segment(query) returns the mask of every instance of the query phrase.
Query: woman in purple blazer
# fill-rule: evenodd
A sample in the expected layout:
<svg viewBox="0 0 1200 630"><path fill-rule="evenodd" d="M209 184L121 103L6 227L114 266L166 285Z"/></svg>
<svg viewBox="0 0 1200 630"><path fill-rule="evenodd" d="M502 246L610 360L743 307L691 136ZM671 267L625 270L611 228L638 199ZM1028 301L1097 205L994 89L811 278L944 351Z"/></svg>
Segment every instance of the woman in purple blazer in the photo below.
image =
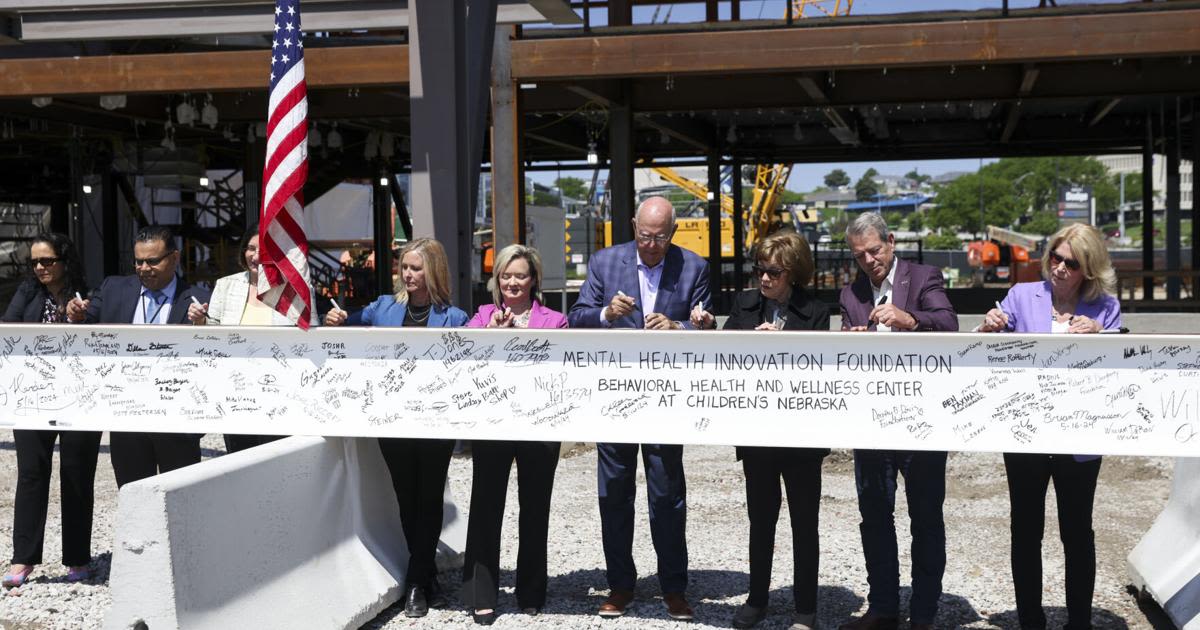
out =
<svg viewBox="0 0 1200 630"><path fill-rule="evenodd" d="M1095 578L1095 549L1092 522L1093 501L1102 459L1098 456L1059 454L1004 454L1009 485L1011 509L1011 560L1019 623L1022 629L1044 629L1047 623L1042 607L1042 573L1041 542L1043 537L1045 498L1049 481L1053 479L1057 500L1060 534L1064 547L1067 620L1066 630L1089 629ZM1025 333L1093 333L1121 328L1119 302L1113 295L1116 283L1109 255L1098 229L1077 223L1062 229L1051 238L1042 264L1044 281L1014 285L998 309L989 310L979 331L1009 331Z"/></svg>
<svg viewBox="0 0 1200 630"><path fill-rule="evenodd" d="M473 477L463 579L463 598L476 624L489 625L496 619L500 542L509 473L515 459L518 471L519 525L519 546L516 576L516 599L525 614L537 615L545 604L547 589L547 540L553 480L559 457L560 442L506 441L472 441ZM540 257L535 249L516 244L503 248L496 257L493 278L488 282L495 303L482 305L467 326L479 328L565 328L569 325L563 315L545 307L539 302L542 273Z"/></svg>

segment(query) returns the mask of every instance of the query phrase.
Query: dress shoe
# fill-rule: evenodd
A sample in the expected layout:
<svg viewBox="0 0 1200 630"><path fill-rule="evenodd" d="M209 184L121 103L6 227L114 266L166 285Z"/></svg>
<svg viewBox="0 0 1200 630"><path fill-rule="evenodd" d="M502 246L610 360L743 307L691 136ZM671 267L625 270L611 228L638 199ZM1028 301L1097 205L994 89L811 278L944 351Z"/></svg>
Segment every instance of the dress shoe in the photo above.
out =
<svg viewBox="0 0 1200 630"><path fill-rule="evenodd" d="M90 572L88 566L80 566L78 567L69 567L68 573L66 578L67 582L81 582L90 579Z"/></svg>
<svg viewBox="0 0 1200 630"><path fill-rule="evenodd" d="M487 610L486 612L476 611L472 611L472 618L474 623L480 625L492 625L495 621L497 616L495 610Z"/></svg>
<svg viewBox="0 0 1200 630"><path fill-rule="evenodd" d="M860 617L839 627L839 630L897 630L898 626L898 621L897 617L893 617L881 616L868 613Z"/></svg>
<svg viewBox="0 0 1200 630"><path fill-rule="evenodd" d="M668 593L663 595L663 600L667 608L669 617L676 620L683 621L692 621L694 618L694 614L683 593Z"/></svg>
<svg viewBox="0 0 1200 630"><path fill-rule="evenodd" d="M538 616L541 611L541 607L523 607L522 610L523 613L530 616Z"/></svg>
<svg viewBox="0 0 1200 630"><path fill-rule="evenodd" d="M613 618L623 616L634 599L634 592L632 591L613 589L608 597L598 610L598 615L602 617Z"/></svg>
<svg viewBox="0 0 1200 630"><path fill-rule="evenodd" d="M15 588L21 586L25 583L32 572L35 565L13 565L8 573L3 576L2 585L5 588Z"/></svg>
<svg viewBox="0 0 1200 630"><path fill-rule="evenodd" d="M765 619L767 612L767 607L756 607L749 604L744 604L739 608L732 621L733 628L748 629L753 627Z"/></svg>
<svg viewBox="0 0 1200 630"><path fill-rule="evenodd" d="M817 626L816 617L816 613L794 613L792 624L789 628L789 630L816 630Z"/></svg>
<svg viewBox="0 0 1200 630"><path fill-rule="evenodd" d="M910 623L910 630L933 630L934 626L932 623Z"/></svg>
<svg viewBox="0 0 1200 630"><path fill-rule="evenodd" d="M428 605L424 588L418 585L413 585L408 588L404 613L405 617L414 618L423 617L427 615L428 611Z"/></svg>
<svg viewBox="0 0 1200 630"><path fill-rule="evenodd" d="M425 593L428 607L433 608L445 608L447 604L447 600L445 592L438 580L435 578L425 586Z"/></svg>

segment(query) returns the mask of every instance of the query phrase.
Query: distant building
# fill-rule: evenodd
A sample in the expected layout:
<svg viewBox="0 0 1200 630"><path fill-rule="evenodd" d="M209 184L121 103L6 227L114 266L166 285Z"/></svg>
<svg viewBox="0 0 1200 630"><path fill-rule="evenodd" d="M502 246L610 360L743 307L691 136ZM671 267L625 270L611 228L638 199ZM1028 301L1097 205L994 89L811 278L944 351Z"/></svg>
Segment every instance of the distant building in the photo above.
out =
<svg viewBox="0 0 1200 630"><path fill-rule="evenodd" d="M1142 173L1142 156L1137 154L1112 155L1096 156L1095 159L1105 166L1109 173L1114 175L1138 173ZM1194 202L1194 170L1192 161L1182 160L1180 166L1180 209L1192 210ZM1166 185L1166 161L1165 156L1155 154L1152 172L1152 184L1156 210L1162 208L1165 203ZM1131 190L1127 183L1125 198L1126 204L1141 201L1141 190Z"/></svg>
<svg viewBox="0 0 1200 630"><path fill-rule="evenodd" d="M973 174L973 172L967 171L952 171L944 173L935 176L931 179L931 183L938 185L943 185L954 181L964 176Z"/></svg>
<svg viewBox="0 0 1200 630"><path fill-rule="evenodd" d="M847 205L856 201L856 193L852 190L838 189L836 190L825 190L804 194L804 201L811 206L820 209L844 209Z"/></svg>

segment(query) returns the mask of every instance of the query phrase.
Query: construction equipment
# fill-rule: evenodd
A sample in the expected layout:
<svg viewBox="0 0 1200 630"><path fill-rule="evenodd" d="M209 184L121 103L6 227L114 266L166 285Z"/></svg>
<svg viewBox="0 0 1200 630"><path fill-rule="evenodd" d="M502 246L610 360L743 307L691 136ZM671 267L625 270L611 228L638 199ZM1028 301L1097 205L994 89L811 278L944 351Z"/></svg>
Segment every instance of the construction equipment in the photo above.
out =
<svg viewBox="0 0 1200 630"><path fill-rule="evenodd" d="M835 17L849 15L852 9L853 0L790 0L791 17L796 20L808 17Z"/></svg>
<svg viewBox="0 0 1200 630"><path fill-rule="evenodd" d="M1007 282L1012 283L1034 281L1040 278L1039 259L1031 259L1029 252L1038 248L1042 240L1039 236L1025 234L994 226L987 226L988 239L966 243L969 266L975 269L974 282L977 286L982 286L984 282Z"/></svg>
<svg viewBox="0 0 1200 630"><path fill-rule="evenodd" d="M764 164L755 167L755 184L750 205L745 215L744 223L745 245L747 249L751 248L782 224L791 222L790 215L784 216L778 212L783 191L792 169L792 164ZM682 218L677 221L678 229L673 242L702 256L708 257L708 220L701 218ZM710 193L708 187L683 176L670 167L652 167L653 171L664 179L700 200L707 201ZM733 257L733 198L721 193L721 257ZM611 235L606 233L606 241L611 244Z"/></svg>

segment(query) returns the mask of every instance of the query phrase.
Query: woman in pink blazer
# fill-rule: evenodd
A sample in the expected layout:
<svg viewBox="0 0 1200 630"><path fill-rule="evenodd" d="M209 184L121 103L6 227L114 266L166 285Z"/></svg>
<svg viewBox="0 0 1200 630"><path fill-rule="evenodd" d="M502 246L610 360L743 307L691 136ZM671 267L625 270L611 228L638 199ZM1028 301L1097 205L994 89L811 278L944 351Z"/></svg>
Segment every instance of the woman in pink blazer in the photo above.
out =
<svg viewBox="0 0 1200 630"><path fill-rule="evenodd" d="M537 615L545 604L547 587L547 537L553 480L559 457L560 442L504 441L472 441L473 477L463 579L462 596L476 624L489 625L496 619L500 542L509 472L515 459L518 471L520 513L519 520L519 546L515 588L518 605L526 614ZM496 257L493 277L488 283L495 302L480 307L467 327L565 328L569 325L564 315L540 305L541 261L536 249L514 244L502 249Z"/></svg>
<svg viewBox="0 0 1200 630"><path fill-rule="evenodd" d="M1096 565L1092 513L1101 457L1092 455L1008 453L1004 455L1011 505L1011 562L1019 623L1022 630L1044 630L1047 622L1042 606L1042 556L1046 495L1051 479L1056 490L1060 535L1064 547L1067 623L1064 630L1090 630ZM1121 328L1120 304L1115 296L1116 278L1107 249L1097 228L1077 223L1063 228L1049 239L1042 265L1044 281L1015 284L999 307L986 313L981 332L992 332L1092 334Z"/></svg>

